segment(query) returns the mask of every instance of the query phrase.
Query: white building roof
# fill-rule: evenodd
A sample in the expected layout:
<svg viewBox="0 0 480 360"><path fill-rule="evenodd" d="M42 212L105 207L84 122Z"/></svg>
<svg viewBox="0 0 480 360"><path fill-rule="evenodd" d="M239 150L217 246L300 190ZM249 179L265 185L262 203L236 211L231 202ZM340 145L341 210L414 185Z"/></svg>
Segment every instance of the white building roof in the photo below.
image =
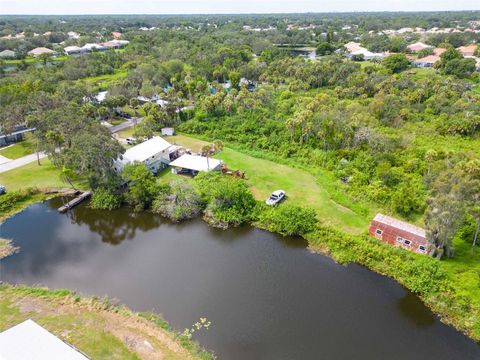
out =
<svg viewBox="0 0 480 360"><path fill-rule="evenodd" d="M169 148L171 144L162 138L157 136L150 139L127 150L123 155L123 159L129 162L138 161L142 162L146 160L150 157L154 156L163 151Z"/></svg>
<svg viewBox="0 0 480 360"><path fill-rule="evenodd" d="M38 56L42 54L56 54L56 51L52 50L48 48L42 47L38 47L28 52L28 54L34 56Z"/></svg>
<svg viewBox="0 0 480 360"><path fill-rule="evenodd" d="M82 354L31 320L27 320L1 333L0 334L0 359L3 360L86 360L89 358Z"/></svg>
<svg viewBox="0 0 480 360"><path fill-rule="evenodd" d="M94 49L100 49L98 50L106 49L106 47L100 44L92 43L86 43L82 48L90 51Z"/></svg>
<svg viewBox="0 0 480 360"><path fill-rule="evenodd" d="M75 51L79 51L83 50L83 49L77 46L68 46L64 48L65 53L66 52Z"/></svg>
<svg viewBox="0 0 480 360"><path fill-rule="evenodd" d="M208 158L203 156L184 154L169 164L171 165L169 166L182 168L197 171L207 171L212 170L217 168L222 164L221 160L216 159L212 158Z"/></svg>
<svg viewBox="0 0 480 360"><path fill-rule="evenodd" d="M101 102L105 100L108 93L108 91L100 91L95 97L96 101Z"/></svg>
<svg viewBox="0 0 480 360"><path fill-rule="evenodd" d="M399 229L424 238L426 237L426 232L424 229L417 226L397 219L379 213L375 216L374 221Z"/></svg>

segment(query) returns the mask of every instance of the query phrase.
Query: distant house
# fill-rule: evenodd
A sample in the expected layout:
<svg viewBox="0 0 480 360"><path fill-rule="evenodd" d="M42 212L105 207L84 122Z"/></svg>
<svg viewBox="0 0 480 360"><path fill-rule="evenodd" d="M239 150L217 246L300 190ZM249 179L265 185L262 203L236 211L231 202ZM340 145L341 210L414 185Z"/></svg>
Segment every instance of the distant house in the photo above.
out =
<svg viewBox="0 0 480 360"><path fill-rule="evenodd" d="M174 134L174 128L172 127L165 127L161 129L161 134L164 136L173 136Z"/></svg>
<svg viewBox="0 0 480 360"><path fill-rule="evenodd" d="M0 52L0 58L11 58L16 56L16 53L14 51L10 50L6 49L8 50L4 50Z"/></svg>
<svg viewBox="0 0 480 360"><path fill-rule="evenodd" d="M4 146L21 141L25 140L24 139L25 134L31 132L35 131L35 128L27 128L24 126L19 126L12 132L8 134L3 134L0 130L0 147Z"/></svg>
<svg viewBox="0 0 480 360"><path fill-rule="evenodd" d="M179 147L171 144L162 138L157 136L152 138L129 149L114 163L114 171L119 172L123 169L125 165L135 162L142 162L152 173L156 173L168 166L172 160L176 158Z"/></svg>
<svg viewBox="0 0 480 360"><path fill-rule="evenodd" d="M78 32L70 31L67 34L67 36L71 39L78 39L80 38L80 34Z"/></svg>
<svg viewBox="0 0 480 360"><path fill-rule="evenodd" d="M185 174L196 175L200 172L216 171L221 169L222 161L217 159L212 158L203 156L187 154L184 154L178 158L170 163L173 173L180 173Z"/></svg>
<svg viewBox="0 0 480 360"><path fill-rule="evenodd" d="M400 247L419 253L425 254L427 251L428 242L426 238L426 233L424 229L409 223L404 222L399 220L379 213L375 217L371 223L369 230L370 235L391 245Z"/></svg>
<svg viewBox="0 0 480 360"><path fill-rule="evenodd" d="M416 42L418 43L414 43L407 46L407 51L414 53L416 53L420 51L425 49L432 48L432 46L426 44L421 42Z"/></svg>
<svg viewBox="0 0 480 360"><path fill-rule="evenodd" d="M94 43L88 43L81 47L85 50L84 51L90 52L93 51L103 51L108 49L108 48L100 44Z"/></svg>
<svg viewBox="0 0 480 360"><path fill-rule="evenodd" d="M456 49L465 57L473 57L477 49L477 45L475 44L471 44L471 45L459 47L459 48Z"/></svg>
<svg viewBox="0 0 480 360"><path fill-rule="evenodd" d="M0 359L7 360L89 360L87 356L80 352L72 346L64 342L33 321L34 320L27 320L1 333L0 334Z"/></svg>
<svg viewBox="0 0 480 360"><path fill-rule="evenodd" d="M118 32L112 32L111 34L113 37L118 39L119 38L122 36L122 33Z"/></svg>
<svg viewBox="0 0 480 360"><path fill-rule="evenodd" d="M67 55L71 55L85 53L86 51L86 50L80 47L76 46L68 46L64 48L64 51Z"/></svg>
<svg viewBox="0 0 480 360"><path fill-rule="evenodd" d="M346 44L345 43L344 47L346 51L350 53L353 52L364 49L366 50L365 48L360 45L360 43L354 42L350 42Z"/></svg>
<svg viewBox="0 0 480 360"><path fill-rule="evenodd" d="M42 47L38 47L28 52L29 57L30 56L37 57L44 54L48 54L52 56L55 56L59 54L55 51L48 48Z"/></svg>
<svg viewBox="0 0 480 360"><path fill-rule="evenodd" d="M437 62L441 60L440 56L436 55L428 55L428 56L412 61L412 66L420 68L432 68L436 62Z"/></svg>
<svg viewBox="0 0 480 360"><path fill-rule="evenodd" d="M15 51L11 50L2 50L4 51L0 51L0 58L2 58L15 57Z"/></svg>

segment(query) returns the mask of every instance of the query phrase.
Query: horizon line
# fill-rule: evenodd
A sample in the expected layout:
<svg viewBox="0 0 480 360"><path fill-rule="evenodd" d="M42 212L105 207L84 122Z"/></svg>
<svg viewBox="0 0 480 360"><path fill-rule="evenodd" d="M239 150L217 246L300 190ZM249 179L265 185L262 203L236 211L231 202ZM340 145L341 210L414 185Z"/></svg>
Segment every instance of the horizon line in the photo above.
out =
<svg viewBox="0 0 480 360"><path fill-rule="evenodd" d="M329 11L316 11L294 12L243 12L231 13L227 12L209 13L161 13L101 13L103 12L95 13L68 13L58 14L52 13L48 14L28 13L20 13L0 14L0 17L11 16L98 16L102 15L107 16L129 16L127 15L136 16L140 15L143 16L183 16L206 15L291 15L314 14L337 14L380 13L431 13L448 12L452 13L469 12L480 12L480 8L475 9L449 10L373 10Z"/></svg>

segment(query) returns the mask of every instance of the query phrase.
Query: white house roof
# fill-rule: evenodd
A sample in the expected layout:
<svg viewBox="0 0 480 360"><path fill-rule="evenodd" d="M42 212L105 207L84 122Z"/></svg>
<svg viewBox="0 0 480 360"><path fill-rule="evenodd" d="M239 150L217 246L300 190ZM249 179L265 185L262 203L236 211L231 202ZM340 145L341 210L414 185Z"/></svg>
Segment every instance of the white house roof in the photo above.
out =
<svg viewBox="0 0 480 360"><path fill-rule="evenodd" d="M68 46L64 48L65 53L66 52L75 51L79 51L83 50L83 49L77 46Z"/></svg>
<svg viewBox="0 0 480 360"><path fill-rule="evenodd" d="M221 160L216 159L212 158L208 158L203 156L184 154L169 164L171 165L169 166L182 168L197 171L208 171L216 168L222 163Z"/></svg>
<svg viewBox="0 0 480 360"><path fill-rule="evenodd" d="M105 49L106 47L100 44L92 43L87 43L81 48L89 50L98 49Z"/></svg>
<svg viewBox="0 0 480 360"><path fill-rule="evenodd" d="M0 360L6 360L88 360L88 357L82 354L31 320L27 320L1 333L0 334Z"/></svg>
<svg viewBox="0 0 480 360"><path fill-rule="evenodd" d="M15 56L15 52L11 50L6 49L6 50L0 52L0 57L13 57Z"/></svg>
<svg viewBox="0 0 480 360"><path fill-rule="evenodd" d="M56 54L56 52L55 51L48 48L42 47L38 47L28 52L29 55L37 56L43 54L47 53L48 54Z"/></svg>
<svg viewBox="0 0 480 360"><path fill-rule="evenodd" d="M397 219L379 213L375 216L374 221L402 230L421 237L426 237L426 232L424 229L417 226Z"/></svg>
<svg viewBox="0 0 480 360"><path fill-rule="evenodd" d="M99 102L101 102L105 100L108 93L108 91L100 91L95 97L95 99Z"/></svg>
<svg viewBox="0 0 480 360"><path fill-rule="evenodd" d="M142 162L155 155L169 148L171 144L162 138L157 136L150 139L127 150L123 155L123 159L131 162L136 161Z"/></svg>

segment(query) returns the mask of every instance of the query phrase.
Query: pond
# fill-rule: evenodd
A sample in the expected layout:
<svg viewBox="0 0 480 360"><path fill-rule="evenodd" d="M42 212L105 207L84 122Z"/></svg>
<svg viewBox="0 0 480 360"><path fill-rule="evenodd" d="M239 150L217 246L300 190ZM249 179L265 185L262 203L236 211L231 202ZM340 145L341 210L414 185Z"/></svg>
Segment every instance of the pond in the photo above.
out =
<svg viewBox="0 0 480 360"><path fill-rule="evenodd" d="M357 265L340 266L326 256L310 253L302 240L282 237L250 227L243 227L224 231L211 228L200 220L178 224L170 223L151 213L134 214L126 208L111 212L95 211L82 204L67 214L59 214L55 209L61 204L59 198L30 207L1 225L0 236L13 239L21 251L1 261L1 280L6 282L74 289L86 295L108 295L135 310L161 312L167 321L179 331L189 327L201 317L207 317L212 324L210 330L197 333L194 338L217 355L219 359L369 359L480 359L480 346L438 320L417 298L393 281Z"/></svg>

